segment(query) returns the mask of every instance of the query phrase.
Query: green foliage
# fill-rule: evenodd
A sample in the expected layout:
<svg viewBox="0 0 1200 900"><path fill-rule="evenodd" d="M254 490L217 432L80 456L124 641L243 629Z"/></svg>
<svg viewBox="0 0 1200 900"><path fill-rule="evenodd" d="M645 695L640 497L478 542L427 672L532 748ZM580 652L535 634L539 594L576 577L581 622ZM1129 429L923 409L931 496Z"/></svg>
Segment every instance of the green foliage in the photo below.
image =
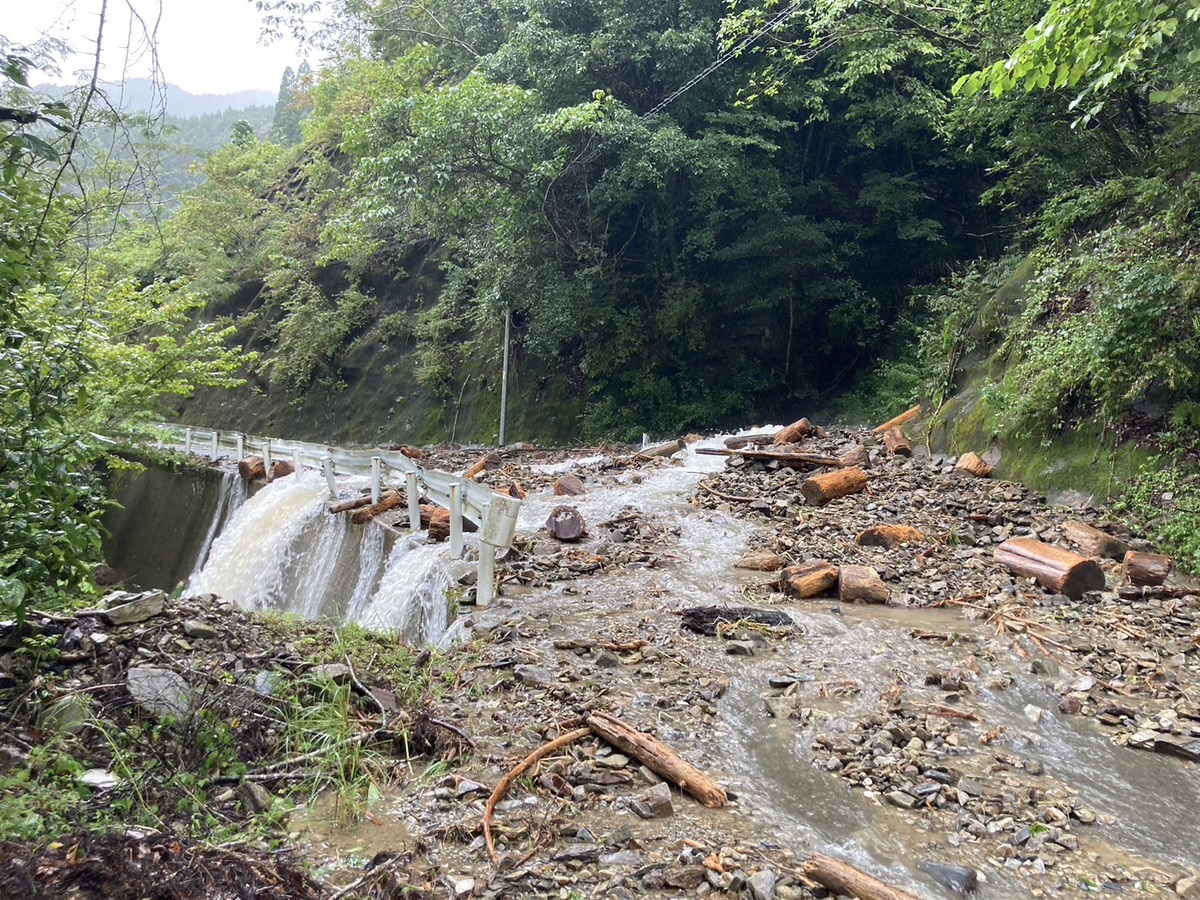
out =
<svg viewBox="0 0 1200 900"><path fill-rule="evenodd" d="M1157 458L1143 468L1122 499L1113 509L1118 512L1132 515L1139 521L1160 552L1173 556L1179 569L1190 575L1200 575L1200 480L1195 473L1166 458Z"/></svg>

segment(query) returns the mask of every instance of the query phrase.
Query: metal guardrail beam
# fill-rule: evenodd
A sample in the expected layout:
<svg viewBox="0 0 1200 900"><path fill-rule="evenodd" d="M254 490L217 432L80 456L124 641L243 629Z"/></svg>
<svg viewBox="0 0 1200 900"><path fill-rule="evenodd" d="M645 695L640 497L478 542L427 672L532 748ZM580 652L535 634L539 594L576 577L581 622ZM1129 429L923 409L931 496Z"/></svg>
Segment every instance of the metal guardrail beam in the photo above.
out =
<svg viewBox="0 0 1200 900"><path fill-rule="evenodd" d="M160 423L159 428L186 452L206 456L214 462L226 453L238 460L247 455L260 455L266 460L292 458L298 470L306 464L324 473L333 493L335 475L372 478L376 474L381 483L392 481L385 472L397 474L411 496L414 482L419 490L440 506L453 510L452 534L459 536L452 544L452 556L462 553L461 516L469 518L479 526L480 556L477 605L488 606L494 595L494 570L496 549L511 547L522 501L457 475L423 467L399 452L379 449L349 450L310 442L253 436L244 433ZM414 498L410 496L410 516Z"/></svg>

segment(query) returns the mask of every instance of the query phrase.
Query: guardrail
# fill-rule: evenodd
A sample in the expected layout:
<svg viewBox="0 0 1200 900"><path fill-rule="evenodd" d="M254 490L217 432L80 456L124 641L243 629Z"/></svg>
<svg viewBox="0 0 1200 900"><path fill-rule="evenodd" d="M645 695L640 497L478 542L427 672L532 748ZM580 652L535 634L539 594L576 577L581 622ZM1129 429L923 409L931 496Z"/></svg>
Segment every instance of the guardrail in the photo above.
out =
<svg viewBox="0 0 1200 900"><path fill-rule="evenodd" d="M451 512L450 555L457 560L463 553L463 515L479 525L480 553L476 600L478 606L489 606L494 596L496 550L511 546L521 505L519 500L457 475L423 467L399 452L379 449L347 450L309 442L253 436L242 433L160 423L159 428L178 443L186 454L206 456L214 462L228 451L238 461L253 453L262 456L269 473L274 459L290 458L298 472L303 471L307 462L324 474L331 498L339 496L336 475L370 477L373 502L378 502L385 479L385 469L403 476L412 530L420 530L419 497L422 493Z"/></svg>

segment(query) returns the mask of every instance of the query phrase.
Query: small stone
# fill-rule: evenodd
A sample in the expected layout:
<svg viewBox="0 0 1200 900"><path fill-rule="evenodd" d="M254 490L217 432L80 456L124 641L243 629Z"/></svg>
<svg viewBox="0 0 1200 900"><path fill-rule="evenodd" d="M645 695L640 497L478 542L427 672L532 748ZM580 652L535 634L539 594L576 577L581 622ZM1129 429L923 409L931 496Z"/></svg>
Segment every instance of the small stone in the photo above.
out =
<svg viewBox="0 0 1200 900"><path fill-rule="evenodd" d="M607 650L602 650L597 653L595 660L597 667L614 669L619 668L622 664L620 658L613 653Z"/></svg>
<svg viewBox="0 0 1200 900"><path fill-rule="evenodd" d="M758 652L756 644L752 641L731 640L726 642L725 647L726 653L730 655L750 657L756 656Z"/></svg>
<svg viewBox="0 0 1200 900"><path fill-rule="evenodd" d="M637 852L628 849L624 849L609 854L603 855L599 858L600 865L604 867L633 867L639 865L641 861L641 856Z"/></svg>
<svg viewBox="0 0 1200 900"><path fill-rule="evenodd" d="M210 639L214 639L219 637L219 632L211 626L200 620L196 619L189 619L184 622L183 627L184 632L187 636L197 640Z"/></svg>
<svg viewBox="0 0 1200 900"><path fill-rule="evenodd" d="M1058 705L1059 711L1065 714L1072 715L1078 714L1082 709L1082 704L1080 700L1071 696L1066 696L1061 699Z"/></svg>
<svg viewBox="0 0 1200 900"><path fill-rule="evenodd" d="M705 882L707 870L703 865L687 865L677 869L668 869L664 874L664 882L669 886L681 890L694 890L699 887Z"/></svg>
<svg viewBox="0 0 1200 900"><path fill-rule="evenodd" d="M488 787L480 783L464 778L458 782L456 790L456 796L460 798L466 797L473 794L483 794L492 792Z"/></svg>
<svg viewBox="0 0 1200 900"><path fill-rule="evenodd" d="M778 689L785 689L798 682L797 677L790 675L778 675L769 677L768 682L770 687Z"/></svg>
<svg viewBox="0 0 1200 900"><path fill-rule="evenodd" d="M530 665L517 665L514 670L517 677L522 683L530 686L541 687L548 686L554 682L554 675L546 668Z"/></svg>
<svg viewBox="0 0 1200 900"><path fill-rule="evenodd" d="M799 700L794 697L769 697L764 699L764 704L768 713L774 718L779 719L797 718Z"/></svg>
<svg viewBox="0 0 1200 900"><path fill-rule="evenodd" d="M975 891L978 883L978 875L975 869L960 865L931 862L923 862L918 864L918 869L928 875L937 883L959 894L967 894Z"/></svg>
<svg viewBox="0 0 1200 900"><path fill-rule="evenodd" d="M622 754L614 753L608 756L595 758L594 764L599 767L615 770L622 769L628 766L630 761L628 757Z"/></svg>
<svg viewBox="0 0 1200 900"><path fill-rule="evenodd" d="M911 809L915 807L918 802L916 798L910 794L904 791L896 790L886 794L885 799L893 805L903 809Z"/></svg>
<svg viewBox="0 0 1200 900"><path fill-rule="evenodd" d="M644 819L662 819L671 817L674 813L671 797L670 786L663 781L651 787L645 794L630 803L630 807L635 814Z"/></svg>
<svg viewBox="0 0 1200 900"><path fill-rule="evenodd" d="M67 694L40 713L37 724L43 729L64 734L79 734L90 722L90 711L86 699L76 694Z"/></svg>
<svg viewBox="0 0 1200 900"><path fill-rule="evenodd" d="M774 871L770 869L764 869L751 876L747 883L751 897L755 900L775 900L776 892L775 885L777 880Z"/></svg>
<svg viewBox="0 0 1200 900"><path fill-rule="evenodd" d="M1181 878L1174 885L1175 893L1180 897L1186 898L1186 900L1200 900L1200 876L1196 876L1192 875Z"/></svg>
<svg viewBox="0 0 1200 900"><path fill-rule="evenodd" d="M272 808L275 797L259 783L250 781L242 781L238 787L238 795L244 807L250 812L256 814L265 813Z"/></svg>
<svg viewBox="0 0 1200 900"><path fill-rule="evenodd" d="M1033 723L1038 724L1042 722L1046 714L1046 710L1033 704L1029 704L1024 707L1024 712L1027 718Z"/></svg>
<svg viewBox="0 0 1200 900"><path fill-rule="evenodd" d="M554 859L561 862L594 862L598 860L600 855L600 846L594 843L579 842L571 844L555 854Z"/></svg>
<svg viewBox="0 0 1200 900"><path fill-rule="evenodd" d="M475 881L471 878L455 879L452 883L452 887L455 897L468 897L475 891Z"/></svg>

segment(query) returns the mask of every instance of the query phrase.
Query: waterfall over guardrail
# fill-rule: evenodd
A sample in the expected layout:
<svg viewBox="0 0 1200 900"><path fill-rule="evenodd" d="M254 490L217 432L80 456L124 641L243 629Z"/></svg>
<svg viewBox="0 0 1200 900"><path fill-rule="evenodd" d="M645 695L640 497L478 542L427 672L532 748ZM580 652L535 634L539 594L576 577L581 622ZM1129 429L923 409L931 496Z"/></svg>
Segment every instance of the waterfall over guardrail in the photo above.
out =
<svg viewBox="0 0 1200 900"><path fill-rule="evenodd" d="M205 456L214 462L227 454L237 462L249 454L262 455L269 473L274 459L290 459L301 474L307 466L323 473L330 498L339 497L338 476L371 478L373 501L378 502L383 485L395 482L406 490L412 531L418 531L420 518L418 500L421 493L450 511L450 557L460 558L463 551L463 515L478 525L479 559L476 600L478 606L488 606L494 597L496 551L511 546L522 502L456 474L425 468L397 451L377 449L350 450L309 442L247 435L243 433L161 423L165 443L174 443L187 454Z"/></svg>

